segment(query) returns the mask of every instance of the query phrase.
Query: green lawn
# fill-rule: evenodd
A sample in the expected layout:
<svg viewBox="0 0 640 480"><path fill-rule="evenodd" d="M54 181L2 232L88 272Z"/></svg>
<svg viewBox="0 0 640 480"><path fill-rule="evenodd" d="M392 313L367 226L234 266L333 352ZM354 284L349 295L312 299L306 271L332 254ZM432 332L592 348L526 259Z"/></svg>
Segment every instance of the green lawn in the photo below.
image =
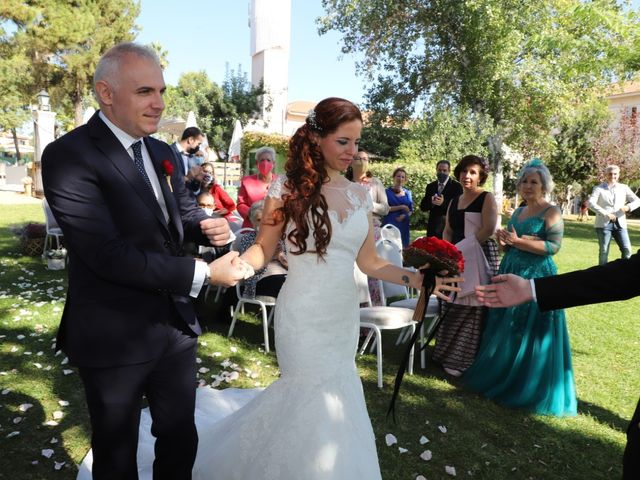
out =
<svg viewBox="0 0 640 480"><path fill-rule="evenodd" d="M400 350L394 346L394 335L385 338L385 387L380 391L376 386L375 356L367 355L359 359L369 411L374 426L384 478L413 480L420 474L431 480L450 478L444 466L455 467L457 477L485 479L619 479L625 429L640 394L637 357L640 329L636 316L640 300L624 302L576 308L567 311L579 401L579 415L574 418L543 417L503 408L466 391L430 363L424 372L417 367L415 375L405 377L396 425L385 417ZM89 426L78 373L64 364L64 355L55 356L51 347L64 302L66 272L46 270L41 259L21 256L15 228L29 221L43 221L40 206L0 206L0 470L1 479L75 479L76 466L89 448ZM239 379L220 386L250 387L269 384L278 375L275 354L266 354L260 349L261 327L251 316L237 325L235 338L226 340L227 323L215 320L217 305L208 304L203 308L206 333L200 338L201 380L209 384L226 368L220 365L228 358L232 364L225 371L238 370ZM592 225L568 221L564 245L556 259L561 272L593 265L598 255ZM640 229L631 230L632 244L640 247ZM386 447L385 434L394 434L399 443ZM420 454L427 449L433 453L430 461L421 460ZM430 441L421 445L422 435Z"/></svg>

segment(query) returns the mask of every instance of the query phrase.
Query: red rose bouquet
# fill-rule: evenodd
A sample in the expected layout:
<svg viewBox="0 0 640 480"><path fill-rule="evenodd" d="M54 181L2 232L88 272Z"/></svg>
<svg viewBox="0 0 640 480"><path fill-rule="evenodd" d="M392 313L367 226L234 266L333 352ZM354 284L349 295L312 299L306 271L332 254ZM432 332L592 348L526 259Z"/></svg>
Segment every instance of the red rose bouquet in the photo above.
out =
<svg viewBox="0 0 640 480"><path fill-rule="evenodd" d="M162 161L162 166L165 174L165 178L169 187L171 192L173 192L172 186L171 183L171 177L173 173L174 169L174 167L170 160L166 159Z"/></svg>
<svg viewBox="0 0 640 480"><path fill-rule="evenodd" d="M414 320L420 321L424 315L424 311L426 307L426 301L433 291L435 284L435 275L444 270L448 271L448 275L458 275L464 271L464 259L461 252L450 242L433 237L420 237L410 244L407 248L403 250L403 257L405 265L420 269L425 279L414 314ZM430 264L428 269L421 269L426 263Z"/></svg>

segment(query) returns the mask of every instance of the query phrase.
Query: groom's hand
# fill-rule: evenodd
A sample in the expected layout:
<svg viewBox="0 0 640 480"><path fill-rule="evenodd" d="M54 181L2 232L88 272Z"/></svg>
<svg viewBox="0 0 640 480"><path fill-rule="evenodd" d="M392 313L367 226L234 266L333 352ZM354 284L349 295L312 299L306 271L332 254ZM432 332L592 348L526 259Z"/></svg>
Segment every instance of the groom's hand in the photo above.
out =
<svg viewBox="0 0 640 480"><path fill-rule="evenodd" d="M206 235L212 246L223 246L229 243L230 233L229 224L225 218L208 218L200 222L201 229L204 235Z"/></svg>
<svg viewBox="0 0 640 480"><path fill-rule="evenodd" d="M530 281L512 274L503 274L495 276L491 279L493 283L488 285L480 285L475 287L475 292L478 300L488 307L508 307L524 303L533 300L533 294Z"/></svg>
<svg viewBox="0 0 640 480"><path fill-rule="evenodd" d="M214 285L221 285L225 287L235 286L237 282L249 276L253 271L247 263L242 261L238 258L239 254L235 251L230 252L208 264L210 271L209 282Z"/></svg>

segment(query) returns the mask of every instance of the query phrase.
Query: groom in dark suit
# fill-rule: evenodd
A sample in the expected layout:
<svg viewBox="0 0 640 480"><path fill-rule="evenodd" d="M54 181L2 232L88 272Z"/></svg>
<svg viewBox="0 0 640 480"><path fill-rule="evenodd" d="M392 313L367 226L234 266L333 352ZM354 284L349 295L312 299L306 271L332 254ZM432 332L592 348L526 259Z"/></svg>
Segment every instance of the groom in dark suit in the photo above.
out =
<svg viewBox="0 0 640 480"><path fill-rule="evenodd" d="M445 227L447 209L452 199L462 194L462 187L460 183L450 177L450 163L446 160L437 161L436 170L437 180L428 184L425 190L425 194L420 204L420 209L424 212L429 213L426 229L426 235L436 237L442 239L443 232Z"/></svg>
<svg viewBox="0 0 640 480"><path fill-rule="evenodd" d="M146 396L153 420L152 431L155 437L154 479L189 479L198 444L194 420L196 348L200 328L189 297L195 297L206 282L230 286L244 276L243 265L233 252L208 264L181 255L185 236L201 244L225 245L231 236L225 219L209 217L189 199L180 170L170 168L172 156L169 146L148 136L156 131L164 108L163 95L165 87L159 61L152 50L130 42L113 47L99 60L94 77L94 90L101 109L87 123L47 146L42 158L44 189L47 200L65 236L70 258L68 294L57 338L57 348L63 350L78 369L84 386L91 423L94 479L138 479L136 455L142 396Z"/></svg>
<svg viewBox="0 0 640 480"><path fill-rule="evenodd" d="M640 295L640 283L637 278L640 271L640 251L627 259L622 259L606 264L564 274L527 280L513 274L501 275L492 278L493 284L476 287L476 295L487 307L507 307L535 300L542 311L553 310L583 305L628 299ZM627 430L627 442L623 459L623 480L636 480L640 478L640 399Z"/></svg>

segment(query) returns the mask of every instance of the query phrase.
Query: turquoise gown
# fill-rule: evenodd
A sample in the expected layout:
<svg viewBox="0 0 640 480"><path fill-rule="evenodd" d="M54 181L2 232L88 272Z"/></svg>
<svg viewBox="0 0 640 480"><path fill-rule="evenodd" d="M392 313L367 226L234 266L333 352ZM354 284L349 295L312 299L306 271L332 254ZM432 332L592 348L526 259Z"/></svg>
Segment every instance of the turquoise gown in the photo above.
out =
<svg viewBox="0 0 640 480"><path fill-rule="evenodd" d="M577 405L569 339L564 310L541 312L534 301L519 306L500 309L490 309L478 354L474 363L463 375L462 380L467 387L502 405L528 410L540 414L563 416L576 415ZM514 227L519 236L533 236L545 241L546 255L534 254L510 247L501 261L499 273L512 273L527 279L556 275L557 269L551 257L559 250L563 233L562 220L547 229L544 216L549 207L537 215L518 220L523 208L516 209L507 227Z"/></svg>

